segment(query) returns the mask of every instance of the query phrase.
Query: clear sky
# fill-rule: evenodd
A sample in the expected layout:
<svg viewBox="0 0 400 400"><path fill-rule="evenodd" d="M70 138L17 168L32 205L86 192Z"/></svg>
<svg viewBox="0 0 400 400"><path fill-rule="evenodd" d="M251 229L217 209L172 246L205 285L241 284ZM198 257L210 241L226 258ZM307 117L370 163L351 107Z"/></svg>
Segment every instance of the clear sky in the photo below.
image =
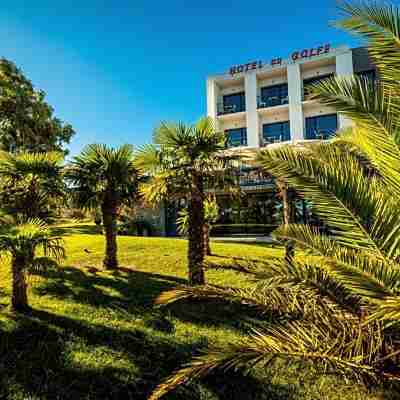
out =
<svg viewBox="0 0 400 400"><path fill-rule="evenodd" d="M265 60L278 56L285 58L293 51L326 43L356 45L353 37L328 25L340 15L334 0L234 0L169 1L129 0L14 0L0 7L0 55L14 61L37 87L44 90L58 117L71 123L77 132L70 146L71 153L75 154L86 144L96 142L118 145L124 143L139 145L150 141L153 128L162 120L192 122L206 113L205 82L207 75L224 71L233 65L260 59Z"/></svg>

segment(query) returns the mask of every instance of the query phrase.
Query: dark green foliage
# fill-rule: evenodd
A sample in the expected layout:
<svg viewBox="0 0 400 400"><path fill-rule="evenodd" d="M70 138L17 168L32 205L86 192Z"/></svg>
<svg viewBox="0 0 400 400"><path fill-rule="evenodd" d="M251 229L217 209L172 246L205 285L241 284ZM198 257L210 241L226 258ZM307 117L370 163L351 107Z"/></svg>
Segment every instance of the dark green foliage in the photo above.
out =
<svg viewBox="0 0 400 400"><path fill-rule="evenodd" d="M60 153L28 153L24 152L16 154L2 152L0 155L0 204L3 211L8 214L13 216L16 221L25 221L31 218L39 218L43 220L47 220L55 215L58 208L62 205L65 198L65 187L62 175L62 169L63 155Z"/></svg>
<svg viewBox="0 0 400 400"><path fill-rule="evenodd" d="M75 132L70 124L66 124L53 115L53 109L45 100L45 92L35 89L32 84L12 62L3 58L0 61L0 149L12 152L28 151L41 152L55 151L67 153L64 146L69 143Z"/></svg>
<svg viewBox="0 0 400 400"><path fill-rule="evenodd" d="M263 224L217 224L212 227L211 231L211 235L221 235L244 234L255 234L268 235L274 231L277 227L277 225Z"/></svg>
<svg viewBox="0 0 400 400"><path fill-rule="evenodd" d="M118 232L120 235L135 236L151 236L155 233L155 229L152 223L146 219L138 217L139 218L125 218L118 226Z"/></svg>

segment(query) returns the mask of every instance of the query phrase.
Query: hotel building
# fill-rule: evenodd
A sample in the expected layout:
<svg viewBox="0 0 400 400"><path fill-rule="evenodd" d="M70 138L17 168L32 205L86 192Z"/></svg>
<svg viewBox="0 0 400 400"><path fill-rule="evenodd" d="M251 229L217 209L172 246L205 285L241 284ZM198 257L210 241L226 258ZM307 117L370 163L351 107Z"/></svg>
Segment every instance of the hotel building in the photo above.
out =
<svg viewBox="0 0 400 400"><path fill-rule="evenodd" d="M231 67L224 73L210 76L207 80L207 113L215 122L216 128L225 132L227 136L227 147L235 149L258 149L267 146L278 146L282 144L295 144L310 140L320 140L327 139L338 129L348 126L352 123L333 109L322 105L308 97L307 86L334 75L346 77L356 74L375 76L375 68L371 63L365 48L352 49L346 46L332 48L328 43L321 46L295 51L286 59L275 58L267 62L259 60ZM238 176L241 188L241 196L232 196L222 191L216 194L219 207L219 218L212 231L213 235L236 234L249 234L266 235L282 222L282 204L276 193L276 188L273 177L261 169L242 165L238 171ZM176 220L178 211L186 205L184 201L170 203L164 208L165 234L169 236L177 235ZM299 198L296 202L296 221L318 223L304 201Z"/></svg>
<svg viewBox="0 0 400 400"><path fill-rule="evenodd" d="M306 140L327 139L338 129L348 126L351 122L334 110L308 98L307 85L314 83L333 75L346 77L355 74L374 74L374 68L369 59L365 48L352 49L346 46L334 48L327 44L322 46L293 52L288 59L274 58L268 62L256 61L245 64L233 66L225 73L210 76L207 80L207 114L214 119L217 129L226 131L228 147L243 147L258 148L277 143L298 143Z"/></svg>

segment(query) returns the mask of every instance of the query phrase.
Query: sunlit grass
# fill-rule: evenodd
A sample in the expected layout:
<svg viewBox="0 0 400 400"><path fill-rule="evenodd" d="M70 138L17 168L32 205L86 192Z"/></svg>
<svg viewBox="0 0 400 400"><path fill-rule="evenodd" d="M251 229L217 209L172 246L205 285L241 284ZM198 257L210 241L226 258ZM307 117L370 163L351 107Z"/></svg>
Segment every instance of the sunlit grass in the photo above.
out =
<svg viewBox="0 0 400 400"><path fill-rule="evenodd" d="M17 318L8 312L10 288L9 268L5 259L0 272L0 398L15 399L143 399L161 378L189 359L191 353L206 345L238 340L246 328L242 319L235 314L229 305L211 304L179 305L169 309L156 309L151 305L154 299L161 291L186 282L186 241L178 239L122 237L118 239L121 269L117 272L104 271L101 266L104 246L104 237L96 233L97 227L81 224L72 227L64 226L56 230L65 235L65 245L68 258L57 272L48 273L46 277L32 277L29 297L34 310L31 316ZM192 385L191 390L181 390L166 397L170 399L345 399L378 399L376 395L368 395L363 388L341 382L333 378L312 377L307 371L278 366L269 368L266 375L257 370L254 377L245 377L239 373L208 378L202 385ZM282 249L251 245L212 243L213 262L229 262L230 257L251 258L265 258L282 254ZM241 286L250 284L239 274L219 270L206 272L208 280L213 284Z"/></svg>

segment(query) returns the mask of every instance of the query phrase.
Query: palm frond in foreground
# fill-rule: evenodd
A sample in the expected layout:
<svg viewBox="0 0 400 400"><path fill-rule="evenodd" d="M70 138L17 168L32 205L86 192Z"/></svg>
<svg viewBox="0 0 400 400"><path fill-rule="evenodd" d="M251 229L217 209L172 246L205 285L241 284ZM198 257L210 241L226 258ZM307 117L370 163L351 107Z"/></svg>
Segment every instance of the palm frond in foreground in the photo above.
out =
<svg viewBox="0 0 400 400"><path fill-rule="evenodd" d="M250 369L257 365L267 366L277 358L290 362L312 363L320 367L319 372L339 374L345 378L371 383L400 380L400 119L400 82L400 11L398 7L370 2L358 2L353 4L345 3L343 7L347 17L338 24L360 35L368 41L369 51L379 70L380 81L372 81L365 78L332 78L313 87L313 96L320 102L334 108L353 121L352 130L341 133L330 143L311 144L300 147L284 147L262 151L259 157L260 164L273 175L295 189L298 194L311 202L313 211L325 222L325 231L302 225L287 225L278 229L275 234L278 238L294 242L299 250L291 262L263 264L259 269L237 267L237 271L252 272L257 282L257 299L253 296L251 301L265 305L262 312L277 305L281 312L280 318L263 330L257 330L240 343L227 345L218 349L211 348L157 387L150 399L155 400L178 385L200 377L217 368L239 368ZM196 299L219 296L238 302L249 300L249 293L211 291L204 293L179 289L162 295L158 301L168 303L183 297ZM288 303L296 304L295 308L288 307Z"/></svg>

